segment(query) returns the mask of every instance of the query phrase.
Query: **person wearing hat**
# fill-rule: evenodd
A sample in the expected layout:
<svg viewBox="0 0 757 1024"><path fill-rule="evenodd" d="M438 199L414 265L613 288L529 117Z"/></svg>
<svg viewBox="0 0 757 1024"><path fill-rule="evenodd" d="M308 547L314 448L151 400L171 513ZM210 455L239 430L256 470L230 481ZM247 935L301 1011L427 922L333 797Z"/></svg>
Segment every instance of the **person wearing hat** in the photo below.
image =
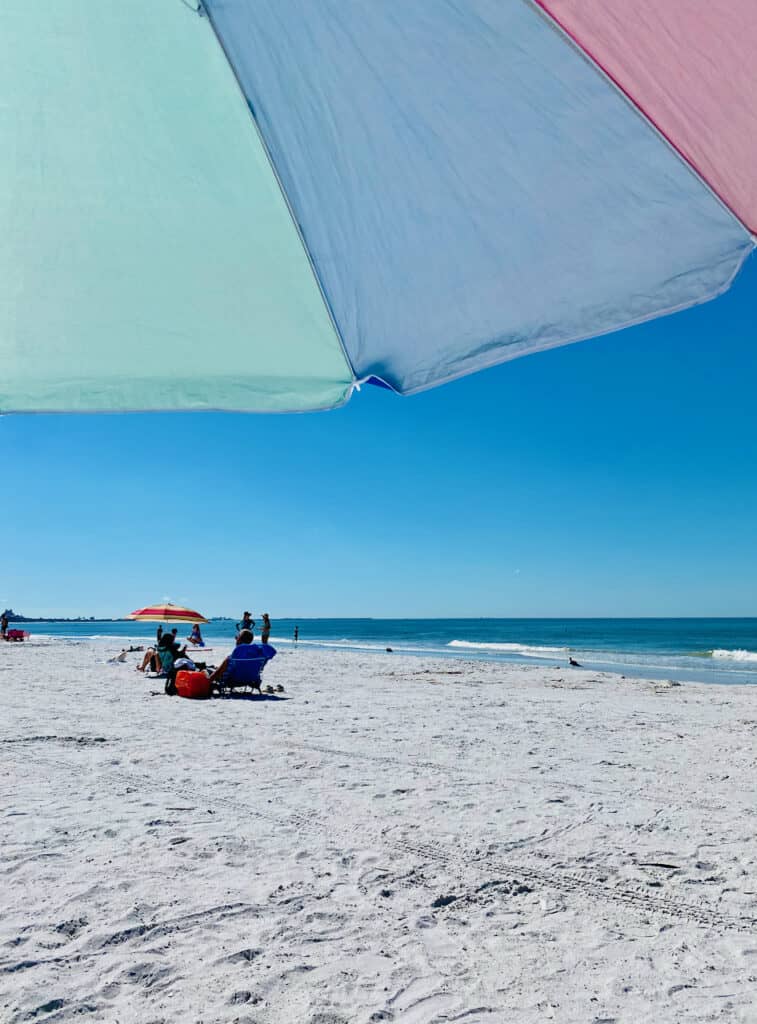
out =
<svg viewBox="0 0 757 1024"><path fill-rule="evenodd" d="M237 637L243 630L247 630L254 632L255 621L252 619L249 611L244 611L241 623L236 623L237 633Z"/></svg>

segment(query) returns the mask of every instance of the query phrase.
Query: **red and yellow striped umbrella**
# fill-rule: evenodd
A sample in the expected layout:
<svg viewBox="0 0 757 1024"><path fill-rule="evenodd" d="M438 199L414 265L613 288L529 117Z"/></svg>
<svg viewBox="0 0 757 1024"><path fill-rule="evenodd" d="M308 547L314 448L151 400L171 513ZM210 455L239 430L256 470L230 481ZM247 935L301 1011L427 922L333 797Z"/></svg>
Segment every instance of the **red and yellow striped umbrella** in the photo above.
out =
<svg viewBox="0 0 757 1024"><path fill-rule="evenodd" d="M126 618L132 620L151 622L178 623L205 623L209 621L198 612L188 608L167 602L168 603L150 605L132 612Z"/></svg>

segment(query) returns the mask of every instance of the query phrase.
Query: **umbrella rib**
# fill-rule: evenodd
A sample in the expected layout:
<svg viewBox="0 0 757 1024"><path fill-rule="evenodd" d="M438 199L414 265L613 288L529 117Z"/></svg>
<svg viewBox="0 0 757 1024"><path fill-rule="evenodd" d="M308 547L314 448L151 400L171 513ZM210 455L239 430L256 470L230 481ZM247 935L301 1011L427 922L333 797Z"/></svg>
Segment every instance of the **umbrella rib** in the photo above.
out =
<svg viewBox="0 0 757 1024"><path fill-rule="evenodd" d="M352 377L351 391L354 390L357 375L336 319L333 309L305 238L304 233L289 199L254 111L246 95L236 68L216 26L212 14L203 0L199 0L198 14L206 18L231 71L251 120L260 143L300 241L346 363Z"/></svg>

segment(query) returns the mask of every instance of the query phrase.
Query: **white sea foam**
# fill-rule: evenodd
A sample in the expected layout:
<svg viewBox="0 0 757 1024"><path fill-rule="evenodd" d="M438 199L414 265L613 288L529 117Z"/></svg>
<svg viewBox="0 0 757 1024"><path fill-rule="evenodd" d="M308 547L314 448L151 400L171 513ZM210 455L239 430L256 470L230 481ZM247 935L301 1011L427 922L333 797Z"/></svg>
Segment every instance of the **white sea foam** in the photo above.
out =
<svg viewBox="0 0 757 1024"><path fill-rule="evenodd" d="M346 639L314 639L299 637L298 646L323 648L340 650L384 652L391 643L372 643ZM293 638L272 636L268 639L271 644L280 643L293 645ZM400 646L393 646L393 650L400 650Z"/></svg>
<svg viewBox="0 0 757 1024"><path fill-rule="evenodd" d="M520 654L529 657L547 657L553 655L568 653L569 648L563 647L526 645L517 643L474 642L461 640L452 640L446 646L467 649L493 651L504 653Z"/></svg>
<svg viewBox="0 0 757 1024"><path fill-rule="evenodd" d="M125 643L132 644L136 642L143 643L154 642L154 638L149 635L143 635L97 634L53 633L38 632L34 630L29 633L35 641L40 640L47 642L88 642Z"/></svg>
<svg viewBox="0 0 757 1024"><path fill-rule="evenodd" d="M711 656L716 659L723 659L741 662L753 662L757 663L757 652L743 649L715 649L711 651Z"/></svg>

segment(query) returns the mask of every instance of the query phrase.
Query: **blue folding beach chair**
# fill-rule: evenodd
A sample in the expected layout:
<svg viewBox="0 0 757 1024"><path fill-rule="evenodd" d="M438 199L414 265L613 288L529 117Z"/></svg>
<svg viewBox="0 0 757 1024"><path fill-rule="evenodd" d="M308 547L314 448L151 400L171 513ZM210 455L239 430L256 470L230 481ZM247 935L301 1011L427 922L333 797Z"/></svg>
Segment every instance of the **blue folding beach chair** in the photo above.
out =
<svg viewBox="0 0 757 1024"><path fill-rule="evenodd" d="M245 687L261 692L262 682L261 677L264 667L277 653L275 648L268 644L258 644L254 643L238 645L230 659L224 676L217 683L221 695L226 690Z"/></svg>

